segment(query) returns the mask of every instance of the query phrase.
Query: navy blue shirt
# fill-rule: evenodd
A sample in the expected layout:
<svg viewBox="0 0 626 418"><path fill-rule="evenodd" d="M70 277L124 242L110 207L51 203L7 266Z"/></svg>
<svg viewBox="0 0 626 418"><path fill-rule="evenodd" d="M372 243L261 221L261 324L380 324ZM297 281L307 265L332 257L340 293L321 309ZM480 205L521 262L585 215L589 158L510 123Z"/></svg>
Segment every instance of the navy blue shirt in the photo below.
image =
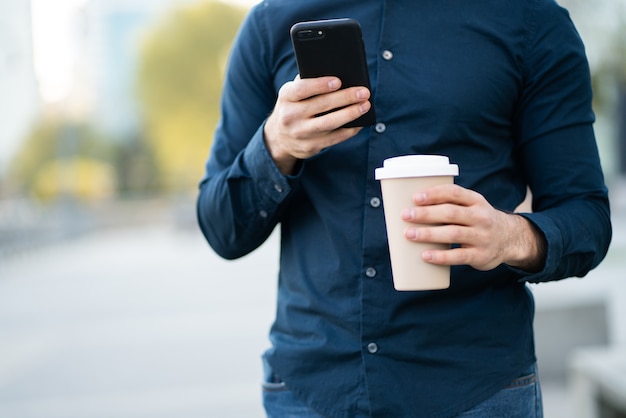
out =
<svg viewBox="0 0 626 418"><path fill-rule="evenodd" d="M227 259L238 258L257 248L280 223L281 250L276 319L271 331L272 347L266 355L274 370L304 402L328 417L452 417L494 394L535 361L532 326L534 306L525 282L542 282L584 275L604 258L611 236L608 200L594 137L589 70L583 45L567 13L552 0L438 0L267 0L252 9L242 26L231 53L222 98L222 111L198 201L198 217L203 233L216 252ZM532 275L503 265L484 273L465 266L453 266L449 290L401 293L393 289L380 188L373 174L385 158L406 154L442 154L461 168L457 183L483 194L497 209L512 211L523 201L528 186L533 192L533 213L523 214L542 231L548 244L544 270ZM279 88L297 75L288 29L297 21L337 17L355 17L362 25L378 124L302 163L294 176L282 176L264 145L263 124L275 104Z"/></svg>

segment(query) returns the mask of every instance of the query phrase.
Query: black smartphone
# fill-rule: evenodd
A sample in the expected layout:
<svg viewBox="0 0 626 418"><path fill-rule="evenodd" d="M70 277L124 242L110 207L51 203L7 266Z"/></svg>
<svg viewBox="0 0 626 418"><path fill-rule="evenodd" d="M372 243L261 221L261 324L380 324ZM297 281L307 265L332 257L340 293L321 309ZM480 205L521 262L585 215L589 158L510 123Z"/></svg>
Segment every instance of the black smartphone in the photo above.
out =
<svg viewBox="0 0 626 418"><path fill-rule="evenodd" d="M337 76L342 82L342 88L358 86L364 86L371 90L364 45L360 25L356 20L348 18L300 22L293 25L290 32L292 42L299 73L301 78L311 78L325 76ZM347 127L374 125L376 119L372 99L370 98L371 107L369 111L357 119L345 125Z"/></svg>

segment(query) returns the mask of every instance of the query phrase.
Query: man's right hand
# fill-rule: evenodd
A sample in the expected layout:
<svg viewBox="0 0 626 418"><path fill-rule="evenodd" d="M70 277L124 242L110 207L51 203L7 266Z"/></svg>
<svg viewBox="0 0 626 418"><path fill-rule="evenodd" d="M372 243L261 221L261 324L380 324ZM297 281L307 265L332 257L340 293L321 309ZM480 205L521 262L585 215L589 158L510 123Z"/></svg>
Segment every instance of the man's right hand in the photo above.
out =
<svg viewBox="0 0 626 418"><path fill-rule="evenodd" d="M286 175L291 173L297 161L301 159L306 159L333 145L340 143L354 136L360 131L361 127L341 128L347 123L356 119L367 112L371 105L369 101L370 93L366 87L353 87L340 90L341 82L337 77L326 77L301 79L298 75L293 81L285 83L280 90L274 110L266 122L264 129L265 141L271 156L282 173ZM329 113L332 109L340 109Z"/></svg>

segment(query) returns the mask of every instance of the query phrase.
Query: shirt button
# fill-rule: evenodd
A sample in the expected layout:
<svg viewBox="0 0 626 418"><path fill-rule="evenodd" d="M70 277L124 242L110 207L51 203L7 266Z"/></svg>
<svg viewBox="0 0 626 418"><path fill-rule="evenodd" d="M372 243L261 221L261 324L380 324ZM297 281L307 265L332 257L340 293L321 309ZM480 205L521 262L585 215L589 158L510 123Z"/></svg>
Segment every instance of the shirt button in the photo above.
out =
<svg viewBox="0 0 626 418"><path fill-rule="evenodd" d="M384 133L386 130L386 125L383 123L378 123L375 125L375 129L377 133Z"/></svg>
<svg viewBox="0 0 626 418"><path fill-rule="evenodd" d="M367 349L369 353L374 354L378 351L378 347L376 343L370 343L367 345Z"/></svg>
<svg viewBox="0 0 626 418"><path fill-rule="evenodd" d="M262 210L259 212L259 216L262 218L267 218L268 214L265 210Z"/></svg>
<svg viewBox="0 0 626 418"><path fill-rule="evenodd" d="M365 273L367 277L372 278L374 278L377 274L376 268L370 267L368 268L367 268Z"/></svg>
<svg viewBox="0 0 626 418"><path fill-rule="evenodd" d="M393 59L393 53L389 50L385 50L382 52L382 56L385 60L389 61Z"/></svg>
<svg viewBox="0 0 626 418"><path fill-rule="evenodd" d="M274 184L274 188L278 193L282 193L283 192L283 188L278 184Z"/></svg>
<svg viewBox="0 0 626 418"><path fill-rule="evenodd" d="M381 203L381 202L380 198L376 197L374 197L370 199L370 203L371 207L376 208L380 207Z"/></svg>

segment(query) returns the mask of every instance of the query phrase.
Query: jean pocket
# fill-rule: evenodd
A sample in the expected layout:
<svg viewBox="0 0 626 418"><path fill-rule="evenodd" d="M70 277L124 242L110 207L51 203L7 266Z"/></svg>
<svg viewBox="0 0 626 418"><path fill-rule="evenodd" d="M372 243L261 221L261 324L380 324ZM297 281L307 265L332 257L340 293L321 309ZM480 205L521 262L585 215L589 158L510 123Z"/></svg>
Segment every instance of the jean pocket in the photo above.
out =
<svg viewBox="0 0 626 418"><path fill-rule="evenodd" d="M540 418L543 416L541 394L539 386L539 380L536 367L533 365L491 397L457 417L470 418L502 417L513 418Z"/></svg>
<svg viewBox="0 0 626 418"><path fill-rule="evenodd" d="M267 360L264 355L263 359L263 372L264 374L262 386L262 391L265 393L270 393L283 392L288 391L286 384L273 370L271 366Z"/></svg>
<svg viewBox="0 0 626 418"><path fill-rule="evenodd" d="M280 381L278 382L263 382L262 384L262 388L263 392L269 393L270 392L283 392L288 391L288 389L285 383L285 382Z"/></svg>
<svg viewBox="0 0 626 418"><path fill-rule="evenodd" d="M531 385L535 385L537 382L537 376L533 366L533 368L527 371L521 376L515 379L510 383L503 388L505 389L518 388Z"/></svg>

